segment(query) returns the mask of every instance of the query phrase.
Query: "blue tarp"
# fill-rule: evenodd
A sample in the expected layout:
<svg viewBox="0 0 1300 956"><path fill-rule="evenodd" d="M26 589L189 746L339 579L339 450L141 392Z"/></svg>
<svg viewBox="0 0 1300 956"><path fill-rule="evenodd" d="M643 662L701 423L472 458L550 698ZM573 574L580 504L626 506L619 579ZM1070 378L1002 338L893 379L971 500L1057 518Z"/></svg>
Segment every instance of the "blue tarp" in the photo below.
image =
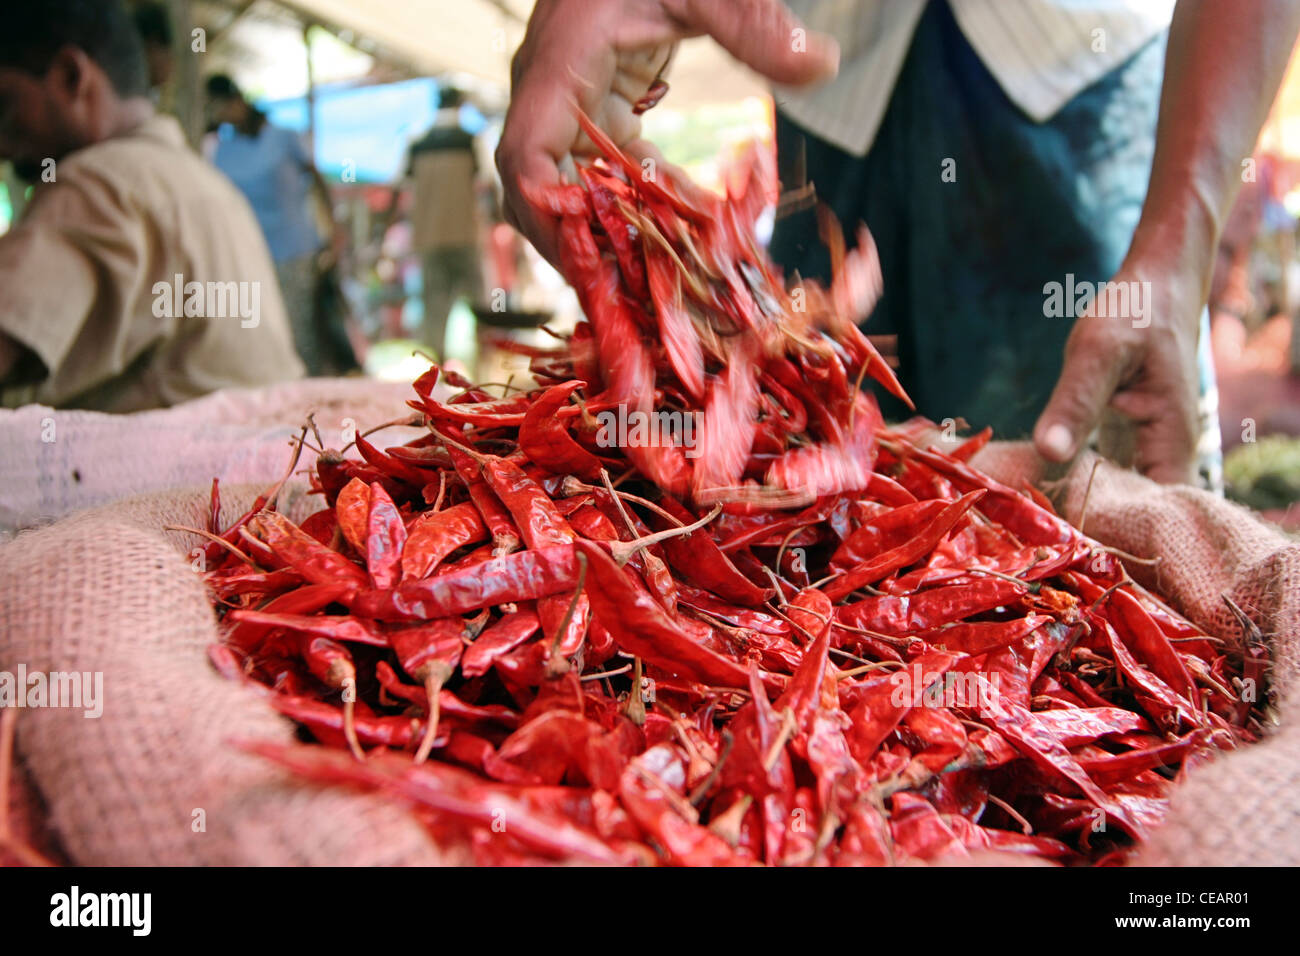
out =
<svg viewBox="0 0 1300 956"><path fill-rule="evenodd" d="M319 87L316 91L316 128L315 161L323 174L338 181L350 169L359 183L392 183L405 173L408 146L433 126L438 104L438 84L434 79L424 78L396 83L361 87ZM304 132L308 129L306 98L259 103L273 124ZM462 110L462 122L470 132L478 132L486 122L472 106Z"/></svg>

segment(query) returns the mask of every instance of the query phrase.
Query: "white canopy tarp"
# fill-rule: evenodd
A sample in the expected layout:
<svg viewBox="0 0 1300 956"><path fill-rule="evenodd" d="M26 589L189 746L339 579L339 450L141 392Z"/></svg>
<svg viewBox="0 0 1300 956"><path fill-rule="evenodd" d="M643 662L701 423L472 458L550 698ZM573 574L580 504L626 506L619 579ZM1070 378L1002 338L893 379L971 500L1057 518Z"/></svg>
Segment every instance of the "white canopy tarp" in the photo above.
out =
<svg viewBox="0 0 1300 956"><path fill-rule="evenodd" d="M277 0L285 6L328 25L371 38L417 68L432 73L468 73L508 89L511 57L522 39L532 0ZM668 77L671 89L667 102L678 108L737 101L749 96L764 95L768 88L760 77L734 60L707 38L683 42Z"/></svg>

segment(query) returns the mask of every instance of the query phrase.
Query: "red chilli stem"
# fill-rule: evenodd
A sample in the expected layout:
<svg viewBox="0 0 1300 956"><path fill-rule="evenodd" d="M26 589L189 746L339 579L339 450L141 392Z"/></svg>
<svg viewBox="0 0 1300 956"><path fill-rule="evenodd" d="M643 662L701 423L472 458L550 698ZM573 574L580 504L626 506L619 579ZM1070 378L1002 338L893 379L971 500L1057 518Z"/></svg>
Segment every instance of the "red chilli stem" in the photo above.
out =
<svg viewBox="0 0 1300 956"><path fill-rule="evenodd" d="M428 667L424 680L429 703L428 721L424 735L414 757L414 763L421 764L428 758L436 739L440 718L440 696L443 685L453 672L446 664L436 663Z"/></svg>
<svg viewBox="0 0 1300 956"><path fill-rule="evenodd" d="M225 548L241 560L255 569L259 567L254 560L234 545L215 534L191 527L178 525L165 525L162 530L186 533L197 535Z"/></svg>
<svg viewBox="0 0 1300 956"><path fill-rule="evenodd" d="M557 629L550 649L546 672L548 677L554 679L567 674L571 668L570 662L560 654L560 647L574 616L580 597L584 590L588 564L586 555L578 551L579 572L574 594Z"/></svg>
<svg viewBox="0 0 1300 956"><path fill-rule="evenodd" d="M723 509L722 505L717 505L708 515L689 525L664 530L627 542L609 542L612 555L619 566L625 566L632 556L642 549L662 541L691 534L704 527L721 513Z"/></svg>
<svg viewBox="0 0 1300 956"><path fill-rule="evenodd" d="M342 689L343 695L344 735L351 751L358 761L365 761L365 752L362 748L356 733L355 724L355 703L357 695L357 684L355 667L349 662L339 662L343 668L343 676L339 683Z"/></svg>

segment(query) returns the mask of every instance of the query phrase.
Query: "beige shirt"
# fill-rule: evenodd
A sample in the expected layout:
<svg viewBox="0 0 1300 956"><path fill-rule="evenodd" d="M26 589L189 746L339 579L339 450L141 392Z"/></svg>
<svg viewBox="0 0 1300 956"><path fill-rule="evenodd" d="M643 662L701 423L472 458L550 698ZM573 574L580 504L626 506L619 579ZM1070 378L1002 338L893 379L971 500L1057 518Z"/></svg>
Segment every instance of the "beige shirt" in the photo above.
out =
<svg viewBox="0 0 1300 956"><path fill-rule="evenodd" d="M413 157L411 167L414 184L413 232L412 245L417 252L427 252L453 247L475 246L478 238L476 197L474 189L475 161L471 150L424 150Z"/></svg>
<svg viewBox="0 0 1300 956"><path fill-rule="evenodd" d="M171 117L155 116L132 133L77 151L56 164L53 182L39 185L20 223L0 240L0 330L36 355L45 368L24 359L0 386L0 404L9 407L32 403L124 413L174 404L229 386L257 386L301 378L305 370L297 357L269 251L250 207L235 187L188 148L179 125Z"/></svg>

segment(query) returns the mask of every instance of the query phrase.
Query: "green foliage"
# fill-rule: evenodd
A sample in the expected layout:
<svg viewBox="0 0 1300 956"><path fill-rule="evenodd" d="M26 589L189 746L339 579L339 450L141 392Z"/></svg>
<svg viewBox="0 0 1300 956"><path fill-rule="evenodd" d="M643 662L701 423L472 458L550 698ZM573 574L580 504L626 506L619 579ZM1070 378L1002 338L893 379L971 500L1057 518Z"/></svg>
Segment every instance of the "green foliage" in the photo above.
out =
<svg viewBox="0 0 1300 956"><path fill-rule="evenodd" d="M1274 435L1238 447L1226 456L1224 464L1224 476L1228 497L1259 510L1282 509L1300 500L1300 438Z"/></svg>

